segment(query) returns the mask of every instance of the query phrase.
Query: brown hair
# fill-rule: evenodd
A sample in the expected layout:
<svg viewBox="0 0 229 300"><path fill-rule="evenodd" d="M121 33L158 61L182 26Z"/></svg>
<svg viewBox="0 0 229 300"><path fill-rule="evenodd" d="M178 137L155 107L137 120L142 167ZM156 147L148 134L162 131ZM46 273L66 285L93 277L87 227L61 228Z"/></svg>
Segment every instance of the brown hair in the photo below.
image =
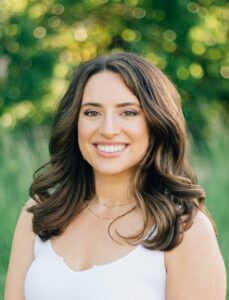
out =
<svg viewBox="0 0 229 300"><path fill-rule="evenodd" d="M77 214L81 211L86 199L91 199L95 194L95 187L92 167L83 158L79 149L77 134L77 123L84 87L90 77L98 72L109 71L119 73L127 86L138 98L140 102L150 129L150 142L146 154L136 167L131 179L133 193L141 209L145 226L146 226L149 214L153 217L157 230L153 238L149 238L141 243L148 249L168 250L173 249L182 240L182 233L190 227L199 208L208 215L204 202L205 195L203 190L197 183L186 158L186 145L187 141L185 123L181 107L180 97L176 89L169 79L156 67L136 54L123 52L95 58L79 66L66 93L58 105L54 118L49 146L50 160L47 164L38 169L34 174L34 180L29 190L30 196L38 203L27 210L33 214L33 229L44 241L55 235L59 235ZM139 238L139 234L125 239Z"/></svg>

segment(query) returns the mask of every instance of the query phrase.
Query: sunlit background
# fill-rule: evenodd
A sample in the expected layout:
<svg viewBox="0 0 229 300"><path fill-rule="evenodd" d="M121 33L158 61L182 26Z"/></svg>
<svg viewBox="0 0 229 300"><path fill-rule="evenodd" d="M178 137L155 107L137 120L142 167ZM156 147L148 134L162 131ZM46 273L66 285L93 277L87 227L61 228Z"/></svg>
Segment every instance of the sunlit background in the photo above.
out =
<svg viewBox="0 0 229 300"><path fill-rule="evenodd" d="M54 110L69 83L69 78L77 65L98 55L113 52L128 51L140 54L165 71L177 86L182 98L184 111L190 136L190 158L201 183L207 191L206 203L218 226L219 234L219 242L228 270L229 268L229 223L228 219L229 213L228 197L229 193L228 171L229 167L228 158L229 137L228 132L229 89L229 3L225 0L201 0L195 1L171 0L167 1L157 0L115 0L111 1L101 0L38 0L0 0L0 178L0 294L3 294L3 289L13 231L20 211L28 196L28 187L32 180L32 175L36 168L47 161L49 130Z"/></svg>

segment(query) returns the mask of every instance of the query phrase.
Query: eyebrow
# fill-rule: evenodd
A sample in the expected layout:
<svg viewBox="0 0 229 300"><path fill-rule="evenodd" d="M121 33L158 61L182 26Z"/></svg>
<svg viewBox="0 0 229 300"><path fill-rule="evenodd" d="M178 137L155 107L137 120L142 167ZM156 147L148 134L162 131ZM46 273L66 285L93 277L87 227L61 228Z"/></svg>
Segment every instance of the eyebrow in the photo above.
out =
<svg viewBox="0 0 229 300"><path fill-rule="evenodd" d="M141 107L141 105L137 103L131 102L125 102L115 105L118 107L123 107L127 106L132 105L136 106ZM95 102L86 102L82 104L81 107L88 106L101 107L103 106L99 103Z"/></svg>

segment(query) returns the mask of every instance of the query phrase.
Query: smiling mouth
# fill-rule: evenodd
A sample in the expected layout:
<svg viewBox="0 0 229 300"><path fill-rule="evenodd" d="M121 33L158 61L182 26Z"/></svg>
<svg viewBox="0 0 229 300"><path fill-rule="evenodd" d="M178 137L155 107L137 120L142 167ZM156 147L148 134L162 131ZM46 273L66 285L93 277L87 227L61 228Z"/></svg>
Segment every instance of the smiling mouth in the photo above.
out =
<svg viewBox="0 0 229 300"><path fill-rule="evenodd" d="M128 144L112 145L108 145L94 144L94 146L101 152L110 154L108 153L119 153L123 151L123 150L127 148Z"/></svg>

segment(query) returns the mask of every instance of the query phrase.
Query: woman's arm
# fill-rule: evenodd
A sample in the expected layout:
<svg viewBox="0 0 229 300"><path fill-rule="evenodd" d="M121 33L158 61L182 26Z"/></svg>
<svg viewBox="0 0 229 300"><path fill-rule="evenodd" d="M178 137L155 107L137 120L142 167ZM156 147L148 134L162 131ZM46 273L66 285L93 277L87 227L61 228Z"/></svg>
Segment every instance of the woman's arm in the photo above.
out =
<svg viewBox="0 0 229 300"><path fill-rule="evenodd" d="M166 300L170 300L219 300L226 300L226 271L222 256L220 252L215 234L212 226L209 220L202 212L198 212L193 224L184 234L184 238L180 245L170 251L165 253L165 263L167 270Z"/></svg>
<svg viewBox="0 0 229 300"><path fill-rule="evenodd" d="M34 204L34 200L30 199L23 208L18 221L15 231L13 239L11 252L8 269L5 288L5 300L24 300L24 281L26 273L28 269L34 258L34 241L35 235L32 230L32 214L27 212L26 209Z"/></svg>

